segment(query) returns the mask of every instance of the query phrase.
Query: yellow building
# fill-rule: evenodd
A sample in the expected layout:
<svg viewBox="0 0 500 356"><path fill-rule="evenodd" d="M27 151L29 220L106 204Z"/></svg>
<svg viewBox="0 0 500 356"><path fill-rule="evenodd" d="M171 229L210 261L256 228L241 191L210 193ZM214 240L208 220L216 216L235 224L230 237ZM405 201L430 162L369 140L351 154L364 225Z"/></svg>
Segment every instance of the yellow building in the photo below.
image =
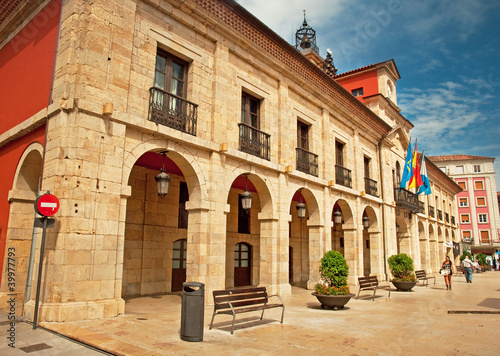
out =
<svg viewBox="0 0 500 356"><path fill-rule="evenodd" d="M177 291L185 280L205 283L208 303L213 290L249 285L265 285L271 293L291 294L291 285L312 289L319 279L319 260L331 248L343 252L350 268L349 283L355 285L358 277L369 274L388 279L387 257L403 251L413 257L416 269L438 270L451 242L457 240L457 225L431 215L428 201L435 202L454 217L454 196L460 189L443 172L428 166L434 195L425 198L396 188L413 125L400 114L396 100L397 68L392 60L360 70L376 70L379 92L362 102L322 69L323 59L308 47L301 53L232 0L95 0L66 0L61 9L50 104L1 133L0 149L44 127L36 142L27 142L16 163L16 172L9 189L9 224L2 229L6 248L16 247L19 281L16 292L23 301L32 232L33 209L41 170L41 191L49 190L62 202L53 228L48 229L42 285L40 319L46 321L73 321L115 316L124 312L124 297ZM0 29L10 28L11 39L3 43L2 52L34 15L45 8L36 1L27 1L32 5L10 15ZM155 177L164 169L170 178L167 194L160 198ZM33 318L35 291L32 287L24 312L27 319ZM251 208L245 210L240 197L247 191L251 194ZM3 301L8 294L5 262L1 289ZM297 214L305 208L303 219Z"/></svg>

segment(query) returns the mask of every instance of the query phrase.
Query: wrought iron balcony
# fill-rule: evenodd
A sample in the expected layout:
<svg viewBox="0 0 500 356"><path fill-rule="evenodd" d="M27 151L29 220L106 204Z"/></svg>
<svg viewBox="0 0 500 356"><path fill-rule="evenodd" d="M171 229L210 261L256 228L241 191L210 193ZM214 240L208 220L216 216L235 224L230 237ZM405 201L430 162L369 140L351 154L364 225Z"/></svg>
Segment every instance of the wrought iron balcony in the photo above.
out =
<svg viewBox="0 0 500 356"><path fill-rule="evenodd" d="M417 195L405 189L401 188L394 188L395 200L397 206L404 209L409 210L414 213L424 213L424 203L419 201Z"/></svg>
<svg viewBox="0 0 500 356"><path fill-rule="evenodd" d="M345 168L339 165L335 165L335 172L336 184L339 184L346 187L352 188L352 179L351 170Z"/></svg>
<svg viewBox="0 0 500 356"><path fill-rule="evenodd" d="M150 89L149 110L149 120L175 129L192 135L196 136L197 120L197 111L198 105L188 101L180 97L158 88L152 87Z"/></svg>
<svg viewBox="0 0 500 356"><path fill-rule="evenodd" d="M437 216L438 220L441 220L442 222L443 218L442 210L439 210L438 208L437 212Z"/></svg>
<svg viewBox="0 0 500 356"><path fill-rule="evenodd" d="M434 207L429 205L428 208L428 215L433 218L435 217L435 209Z"/></svg>
<svg viewBox="0 0 500 356"><path fill-rule="evenodd" d="M239 124L239 150L270 161L270 135L263 132L244 123Z"/></svg>
<svg viewBox="0 0 500 356"><path fill-rule="evenodd" d="M371 179L367 177L365 177L365 190L367 194L378 197L378 190L377 181Z"/></svg>
<svg viewBox="0 0 500 356"><path fill-rule="evenodd" d="M445 213L445 222L449 223L450 222L449 215L448 213Z"/></svg>
<svg viewBox="0 0 500 356"><path fill-rule="evenodd" d="M296 166L299 171L318 177L318 156L305 150L301 148L296 148Z"/></svg>

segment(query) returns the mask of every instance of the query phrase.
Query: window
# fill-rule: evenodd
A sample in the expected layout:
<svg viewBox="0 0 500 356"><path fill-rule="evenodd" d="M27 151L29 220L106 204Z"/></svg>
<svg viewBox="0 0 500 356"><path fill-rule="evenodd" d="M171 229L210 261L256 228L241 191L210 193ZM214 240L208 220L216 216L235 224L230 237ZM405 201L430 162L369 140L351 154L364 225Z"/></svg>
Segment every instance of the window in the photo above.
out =
<svg viewBox="0 0 500 356"><path fill-rule="evenodd" d="M187 186L186 182L180 182L179 193L179 197L178 220L178 228L187 229L188 223L188 212L185 207L186 203L189 199L188 189Z"/></svg>
<svg viewBox="0 0 500 356"><path fill-rule="evenodd" d="M470 222L470 218L469 214L462 214L460 215L461 219L461 223L464 224L469 224Z"/></svg>
<svg viewBox="0 0 500 356"><path fill-rule="evenodd" d="M309 130L309 126L306 124L302 122L298 121L297 124L297 143L298 147L307 151L309 151L308 134Z"/></svg>
<svg viewBox="0 0 500 356"><path fill-rule="evenodd" d="M186 76L188 63L160 49L157 50L154 83L154 87L161 89L169 93L180 97L185 98L186 94Z"/></svg>
<svg viewBox="0 0 500 356"><path fill-rule="evenodd" d="M466 189L467 191L466 181L458 181L457 184L461 189L465 191Z"/></svg>
<svg viewBox="0 0 500 356"><path fill-rule="evenodd" d="M366 178L370 178L370 158L366 157L364 157L364 173Z"/></svg>
<svg viewBox="0 0 500 356"><path fill-rule="evenodd" d="M462 236L463 240L469 240L469 242L472 237L472 234L470 230L466 230L462 231Z"/></svg>
<svg viewBox="0 0 500 356"><path fill-rule="evenodd" d="M455 173L459 174L463 174L464 172L464 167L462 166L456 166L455 169Z"/></svg>
<svg viewBox="0 0 500 356"><path fill-rule="evenodd" d="M484 244L489 244L489 231L487 230L482 230L481 232L480 230L481 243Z"/></svg>
<svg viewBox="0 0 500 356"><path fill-rule="evenodd" d="M487 214L478 214L478 222L481 223L488 223L488 218Z"/></svg>
<svg viewBox="0 0 500 356"><path fill-rule="evenodd" d="M245 124L254 128L259 129L260 125L260 100L244 92L242 93L241 112L241 122Z"/></svg>
<svg viewBox="0 0 500 356"><path fill-rule="evenodd" d="M245 234L250 234L250 213L251 209L246 210L242 208L241 199L241 194L239 194L238 197L238 233Z"/></svg>
<svg viewBox="0 0 500 356"><path fill-rule="evenodd" d="M459 207L468 207L468 198L459 198Z"/></svg>
<svg viewBox="0 0 500 356"><path fill-rule="evenodd" d="M336 160L335 164L342 167L344 166L343 162L344 144L338 141L335 141L335 148Z"/></svg>
<svg viewBox="0 0 500 356"><path fill-rule="evenodd" d="M474 182L475 190L484 190L484 185L482 180L479 180Z"/></svg>
<svg viewBox="0 0 500 356"><path fill-rule="evenodd" d="M353 89L351 92L354 97L355 95L355 97L364 95L363 90L363 88L356 88L358 89Z"/></svg>
<svg viewBox="0 0 500 356"><path fill-rule="evenodd" d="M476 204L478 207L482 207L486 206L486 198L484 197L477 197L476 200Z"/></svg>
<svg viewBox="0 0 500 356"><path fill-rule="evenodd" d="M474 165L474 173L480 173L481 171L481 166L479 165Z"/></svg>

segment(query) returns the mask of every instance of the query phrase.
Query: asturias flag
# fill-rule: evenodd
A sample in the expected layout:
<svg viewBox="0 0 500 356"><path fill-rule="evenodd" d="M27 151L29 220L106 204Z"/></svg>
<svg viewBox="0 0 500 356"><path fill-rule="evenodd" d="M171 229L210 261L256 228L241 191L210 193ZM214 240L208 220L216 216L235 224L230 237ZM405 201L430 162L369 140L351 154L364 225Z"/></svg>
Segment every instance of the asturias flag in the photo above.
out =
<svg viewBox="0 0 500 356"><path fill-rule="evenodd" d="M426 168L425 157L424 153L423 155L422 153L422 163L421 176L423 184L420 187L417 193L418 194L430 195L432 193L428 176Z"/></svg>
<svg viewBox="0 0 500 356"><path fill-rule="evenodd" d="M411 143L410 141L408 148L406 156L403 174L400 184L400 188L401 188L405 189L407 183L413 175L412 158L412 154Z"/></svg>
<svg viewBox="0 0 500 356"><path fill-rule="evenodd" d="M416 147L414 153L412 165L413 165L413 174L410 180L409 188L417 188L419 187L423 184L419 167L418 160L418 147L416 143Z"/></svg>

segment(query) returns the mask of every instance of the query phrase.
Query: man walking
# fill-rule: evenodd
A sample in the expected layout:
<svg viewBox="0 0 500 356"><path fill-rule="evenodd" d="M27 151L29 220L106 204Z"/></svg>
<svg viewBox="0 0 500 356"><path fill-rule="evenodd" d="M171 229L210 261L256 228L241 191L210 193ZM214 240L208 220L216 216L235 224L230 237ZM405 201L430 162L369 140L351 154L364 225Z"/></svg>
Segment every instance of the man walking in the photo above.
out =
<svg viewBox="0 0 500 356"><path fill-rule="evenodd" d="M473 263L469 258L467 254L465 258L462 262L462 265L464 269L464 272L467 284L468 283L472 283L472 273Z"/></svg>

